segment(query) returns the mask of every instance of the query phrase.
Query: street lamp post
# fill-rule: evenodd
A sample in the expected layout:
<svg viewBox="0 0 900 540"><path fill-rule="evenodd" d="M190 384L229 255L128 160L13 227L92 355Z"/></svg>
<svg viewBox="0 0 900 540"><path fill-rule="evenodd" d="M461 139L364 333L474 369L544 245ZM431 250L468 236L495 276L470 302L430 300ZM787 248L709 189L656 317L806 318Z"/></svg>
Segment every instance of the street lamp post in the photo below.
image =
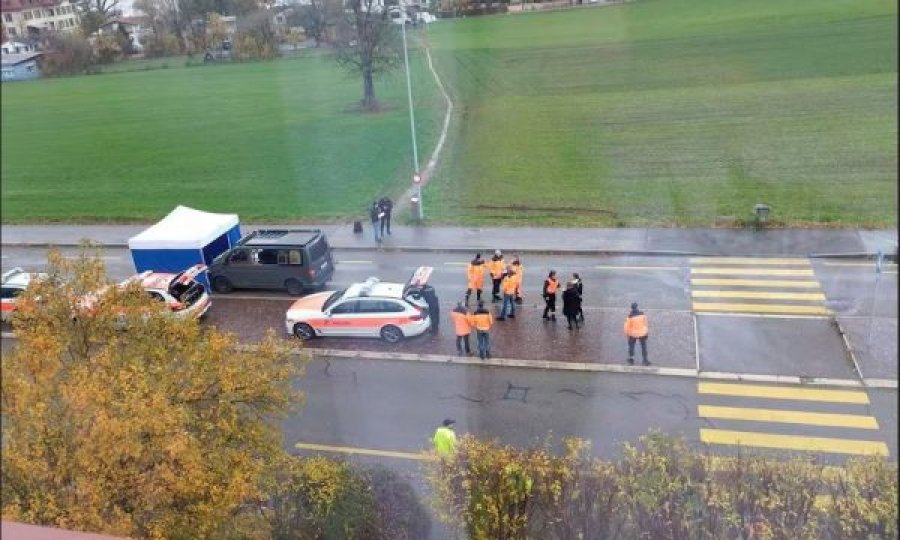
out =
<svg viewBox="0 0 900 540"><path fill-rule="evenodd" d="M406 34L406 20L402 21L401 28L407 88L410 125L414 166L414 178L419 181L416 181L417 219L421 222L424 218L422 194L421 184L419 176L419 166L414 117L413 102L411 87L411 81L408 57Z"/></svg>

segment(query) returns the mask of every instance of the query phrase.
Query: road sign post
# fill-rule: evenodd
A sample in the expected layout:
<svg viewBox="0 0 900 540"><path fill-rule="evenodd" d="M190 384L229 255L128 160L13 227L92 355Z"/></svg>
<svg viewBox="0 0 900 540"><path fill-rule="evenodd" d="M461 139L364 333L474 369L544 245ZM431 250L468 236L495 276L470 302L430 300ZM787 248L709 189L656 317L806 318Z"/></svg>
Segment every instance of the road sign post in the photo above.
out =
<svg viewBox="0 0 900 540"><path fill-rule="evenodd" d="M870 319L867 332L866 345L870 355L872 354L872 337L875 314L877 303L879 286L884 264L884 255L883 251L879 249L876 256L875 263L875 281L873 291L870 313Z"/></svg>

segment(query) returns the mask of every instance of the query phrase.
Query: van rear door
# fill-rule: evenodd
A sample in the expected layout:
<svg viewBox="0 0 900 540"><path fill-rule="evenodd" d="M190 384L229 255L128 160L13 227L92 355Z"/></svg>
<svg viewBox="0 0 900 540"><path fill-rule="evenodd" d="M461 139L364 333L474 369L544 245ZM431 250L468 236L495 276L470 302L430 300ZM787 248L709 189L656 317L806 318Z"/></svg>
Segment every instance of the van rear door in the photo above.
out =
<svg viewBox="0 0 900 540"><path fill-rule="evenodd" d="M334 262L330 247L323 232L309 243L306 251L309 259L307 267L307 276L309 281L315 284L324 284L332 277L334 270Z"/></svg>

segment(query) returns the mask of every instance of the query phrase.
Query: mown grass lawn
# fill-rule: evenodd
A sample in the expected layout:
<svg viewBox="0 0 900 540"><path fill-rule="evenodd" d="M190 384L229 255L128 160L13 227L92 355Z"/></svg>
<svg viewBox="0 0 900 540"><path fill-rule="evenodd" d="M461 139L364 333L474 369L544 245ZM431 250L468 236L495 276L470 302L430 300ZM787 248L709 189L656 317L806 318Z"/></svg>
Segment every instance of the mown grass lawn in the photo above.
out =
<svg viewBox="0 0 900 540"><path fill-rule="evenodd" d="M878 0L640 0L626 5L440 22L428 31L437 66L460 106L447 156L426 197L427 214L438 220L468 223L582 225L710 225L720 217L749 218L755 202L770 203L775 220L791 224L895 226L897 219L897 2Z"/></svg>
<svg viewBox="0 0 900 540"><path fill-rule="evenodd" d="M206 210L239 213L244 220L315 221L364 215L369 201L385 193L398 193L408 184L412 168L405 81L401 71L376 83L376 93L388 109L376 114L353 112L361 96L361 83L320 55L269 62L189 68L177 60L169 69L2 84L2 216L3 222L156 220L180 203ZM422 55L411 53L421 155L432 148L442 120L443 106Z"/></svg>

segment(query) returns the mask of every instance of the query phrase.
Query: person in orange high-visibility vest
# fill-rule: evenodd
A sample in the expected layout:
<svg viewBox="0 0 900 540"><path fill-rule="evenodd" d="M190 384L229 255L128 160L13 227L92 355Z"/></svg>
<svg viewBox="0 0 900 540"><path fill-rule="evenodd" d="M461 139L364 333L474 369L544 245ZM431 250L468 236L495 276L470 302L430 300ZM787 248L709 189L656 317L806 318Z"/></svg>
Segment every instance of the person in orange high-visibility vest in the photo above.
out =
<svg viewBox="0 0 900 540"><path fill-rule="evenodd" d="M624 330L628 340L628 364L633 366L634 360L634 350L636 341L640 341L644 367L650 365L647 354L648 322L645 314L639 310L637 303L631 303L631 311L625 320Z"/></svg>
<svg viewBox="0 0 900 540"><path fill-rule="evenodd" d="M483 301L479 301L478 306L474 313L470 316L470 323L475 327L477 335L477 340L479 351L479 355L482 360L491 357L490 338L489 333L493 323L493 318L489 310L485 309Z"/></svg>
<svg viewBox="0 0 900 540"><path fill-rule="evenodd" d="M458 354L462 355L464 350L466 355L471 355L469 339L472 327L470 318L471 316L467 311L462 302L458 302L456 308L450 313L454 326L456 338L456 346Z"/></svg>
<svg viewBox="0 0 900 540"><path fill-rule="evenodd" d="M510 266L510 267L515 273L517 277L519 286L515 292L515 301L518 305L523 303L523 296L521 292L521 287L524 277L524 266L522 265L519 257L515 256Z"/></svg>
<svg viewBox="0 0 900 540"><path fill-rule="evenodd" d="M507 271L505 276L502 281L501 288L503 295L503 301L500 312L500 316L496 319L499 321L505 320L507 316L510 318L515 318L515 296L519 286L519 281L518 276L512 266Z"/></svg>
<svg viewBox="0 0 900 540"><path fill-rule="evenodd" d="M502 252L500 250L496 250L491 260L486 263L491 276L492 282L492 302L497 302L501 300L500 291L500 285L506 269L506 265L504 261Z"/></svg>
<svg viewBox="0 0 900 540"><path fill-rule="evenodd" d="M543 297L545 300L545 308L543 314L543 319L547 320L556 321L555 312L556 314L556 295L559 288L559 282L556 276L556 270L551 270L543 285Z"/></svg>
<svg viewBox="0 0 900 540"><path fill-rule="evenodd" d="M476 291L476 300L481 301L482 292L484 284L485 270L484 262L481 258L481 254L477 253L475 257L469 264L467 268L467 288L465 296L465 303L467 306L473 289Z"/></svg>

